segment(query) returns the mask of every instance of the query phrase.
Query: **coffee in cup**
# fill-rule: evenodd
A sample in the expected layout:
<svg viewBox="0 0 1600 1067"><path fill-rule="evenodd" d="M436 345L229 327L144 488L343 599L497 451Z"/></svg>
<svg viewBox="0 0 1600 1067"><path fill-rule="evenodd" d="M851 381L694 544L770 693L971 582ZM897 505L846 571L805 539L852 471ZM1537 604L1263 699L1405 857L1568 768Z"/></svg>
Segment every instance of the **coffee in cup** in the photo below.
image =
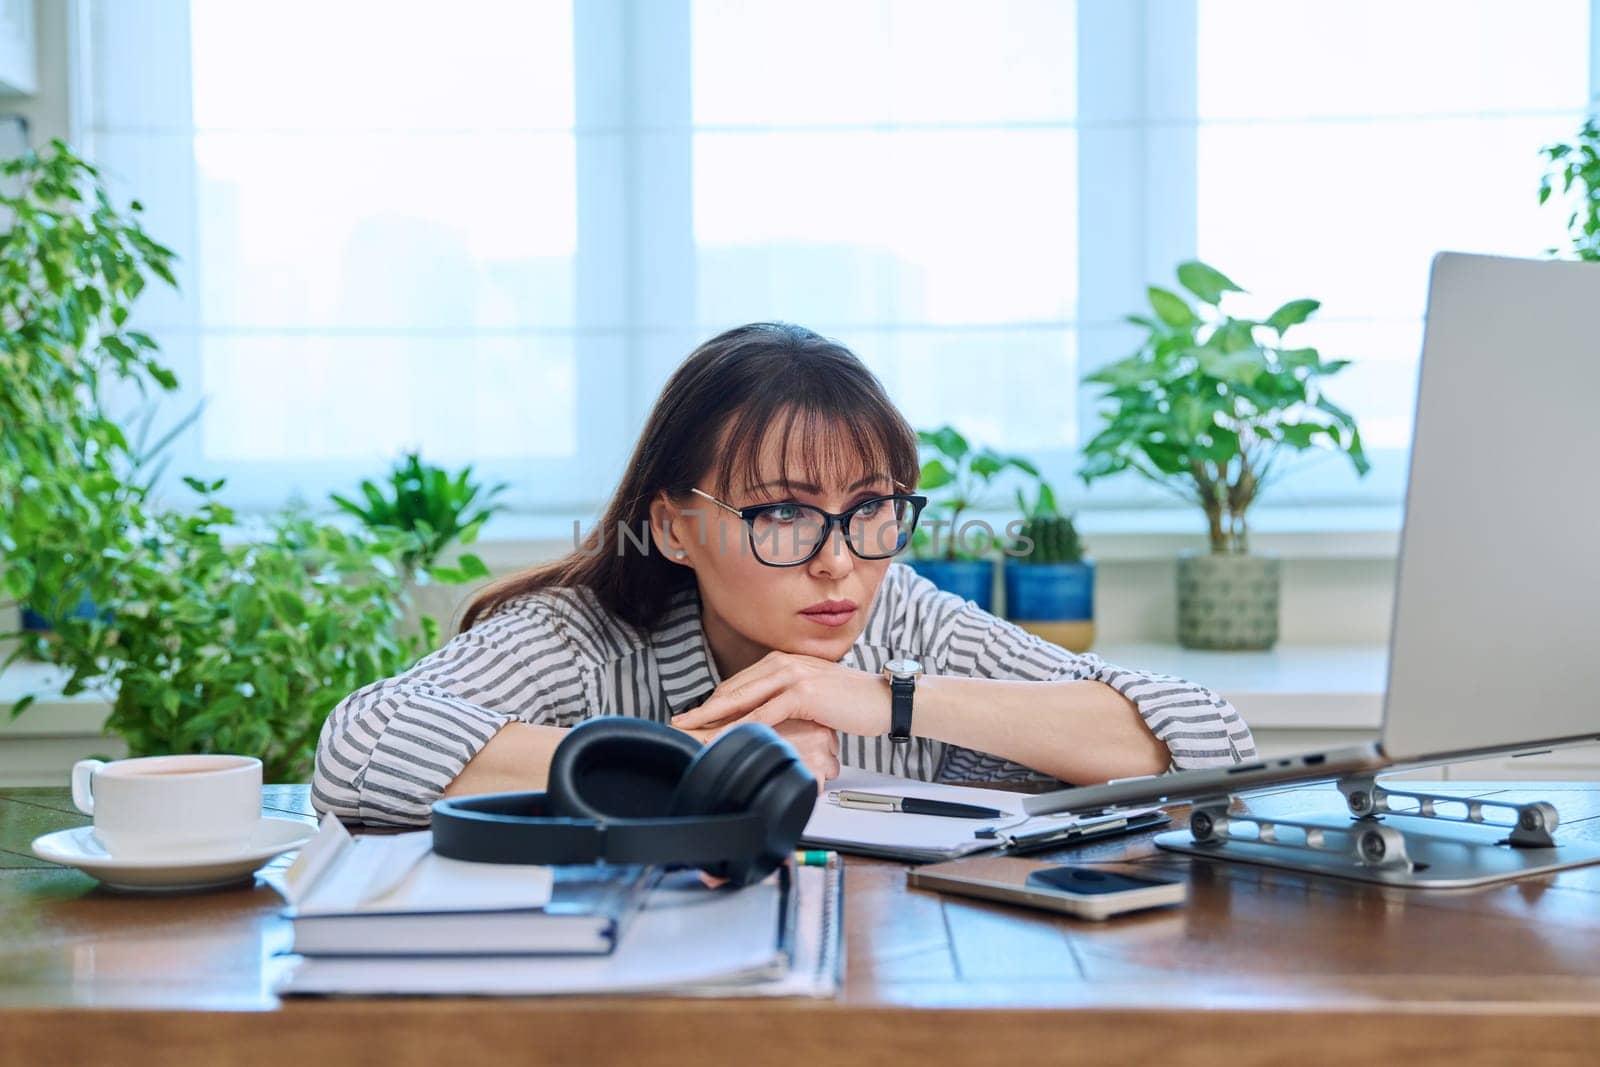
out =
<svg viewBox="0 0 1600 1067"><path fill-rule="evenodd" d="M175 755L127 759L109 762L91 759L76 762L71 775L72 798L79 810L94 817L94 834L112 856L187 854L209 851L247 840L261 818L262 763L254 757L230 755Z"/></svg>

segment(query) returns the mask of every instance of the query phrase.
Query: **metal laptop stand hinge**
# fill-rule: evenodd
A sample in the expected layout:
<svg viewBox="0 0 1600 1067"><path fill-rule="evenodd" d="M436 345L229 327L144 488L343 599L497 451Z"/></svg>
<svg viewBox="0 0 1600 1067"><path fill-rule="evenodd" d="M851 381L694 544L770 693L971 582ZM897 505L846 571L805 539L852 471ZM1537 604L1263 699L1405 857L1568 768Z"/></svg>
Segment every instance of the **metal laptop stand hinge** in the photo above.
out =
<svg viewBox="0 0 1600 1067"><path fill-rule="evenodd" d="M1342 827L1310 822L1230 812L1231 797L1221 797L1194 802L1190 817L1190 832L1195 842L1204 845L1253 844L1338 858L1358 866L1382 867L1410 871L1413 866L1405 851L1405 834L1374 819L1361 819ZM1254 827L1254 834L1242 835L1235 831L1239 823ZM1295 832L1286 836L1281 831L1288 829Z"/></svg>
<svg viewBox="0 0 1600 1067"><path fill-rule="evenodd" d="M1559 814L1552 804L1542 801L1522 804L1456 795L1425 793L1390 789L1378 783L1371 775L1344 778L1337 783L1352 815L1360 819L1388 813L1458 823L1496 827L1510 831L1507 842L1514 847L1554 848L1556 844L1552 835L1559 821ZM1484 817L1484 809L1506 810L1514 813L1511 823L1491 822ZM1395 810L1390 803L1390 797L1417 801L1417 808ZM1465 808L1465 815L1455 815L1437 810L1440 803Z"/></svg>
<svg viewBox="0 0 1600 1067"><path fill-rule="evenodd" d="M1161 847L1214 858L1233 859L1392 885L1444 887L1476 885L1600 861L1600 849L1583 845L1557 845L1552 835L1560 820L1555 806L1547 802L1516 803L1483 798L1392 789L1378 783L1372 775L1344 777L1336 784L1354 821L1325 817L1281 818L1233 810L1233 796L1210 797L1193 803L1188 832L1165 833L1155 839ZM1485 812L1510 812L1510 822L1490 821ZM1422 827L1394 825L1415 819L1429 821ZM1507 831L1505 837L1486 837L1484 830Z"/></svg>

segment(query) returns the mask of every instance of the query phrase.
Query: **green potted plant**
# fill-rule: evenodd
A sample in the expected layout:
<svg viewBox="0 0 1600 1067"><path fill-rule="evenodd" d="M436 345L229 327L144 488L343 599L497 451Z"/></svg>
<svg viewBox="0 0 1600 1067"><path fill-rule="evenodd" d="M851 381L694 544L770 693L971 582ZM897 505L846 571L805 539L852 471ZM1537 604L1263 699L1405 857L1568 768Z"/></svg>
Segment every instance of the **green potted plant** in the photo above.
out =
<svg viewBox="0 0 1600 1067"><path fill-rule="evenodd" d="M1578 260L1600 261L1600 122L1591 117L1585 121L1577 137L1572 142L1547 145L1540 151L1549 160L1549 168L1541 180L1538 195L1540 205L1547 203L1553 195L1556 181L1560 182L1561 192L1571 205L1567 225L1572 252ZM1551 249L1551 255L1558 254L1559 250Z"/></svg>
<svg viewBox="0 0 1600 1067"><path fill-rule="evenodd" d="M146 395L175 388L175 378L159 359L153 339L127 325L132 305L151 280L174 284L170 251L149 237L140 223L138 202L121 211L108 200L95 169L57 140L45 152L29 152L0 166L0 206L10 223L0 240L0 427L0 567L4 594L21 608L24 633L46 632L60 617L95 617L105 610L99 594L114 563L72 550L81 537L112 536L125 519L119 503L139 491L140 458L105 397L121 382Z"/></svg>
<svg viewBox="0 0 1600 1067"><path fill-rule="evenodd" d="M289 511L248 530L214 496L223 483L184 481L203 496L196 509L166 508L156 499L146 429L130 434L102 400L107 386L120 379L147 393L176 387L151 338L126 328L130 308L151 275L171 283L170 253L145 235L132 215L112 208L93 168L58 142L44 155L31 153L0 168L11 183L3 201L14 224L0 240L0 371L5 387L0 393L0 549L6 593L37 608L56 630L54 640L29 632L0 635L22 639L0 668L30 650L66 668L65 695L93 687L114 705L106 726L125 739L132 754L227 751L261 756L270 780L305 780L322 720L344 694L400 669L437 640L437 627L426 619L421 643L397 635L406 602L401 561L422 550L414 533L352 534ZM23 714L37 693L13 703L12 716Z"/></svg>
<svg viewBox="0 0 1600 1067"><path fill-rule="evenodd" d="M1009 468L1037 478L1037 469L1025 459L1001 454L987 448L974 448L961 433L947 425L936 430L917 432L926 458L921 467L918 489L929 496L929 504L913 537L910 566L940 588L970 600L985 610L992 610L993 599L995 534L987 523L977 520L963 522L964 514L989 504L993 482Z"/></svg>
<svg viewBox="0 0 1600 1067"><path fill-rule="evenodd" d="M1094 637L1094 562L1084 557L1083 546L1072 516L1060 512L1052 486L1040 479L1031 504L1020 489L1016 499L1022 519L1016 536L1007 547L1003 570L1006 617L1026 630L1070 650L1082 652L1091 648Z"/></svg>
<svg viewBox="0 0 1600 1067"><path fill-rule="evenodd" d="M1148 291L1152 314L1127 317L1146 332L1136 352L1088 375L1085 381L1106 387L1105 425L1085 446L1081 475L1087 482L1130 470L1198 506L1206 516L1210 551L1183 553L1178 568L1178 636L1190 648L1265 649L1276 643L1278 627L1279 560L1250 552L1246 514L1262 492L1282 475L1288 454L1320 448L1345 454L1360 476L1370 469L1354 418L1323 394L1322 384L1349 362L1323 359L1314 347L1288 347L1285 334L1311 316L1321 304L1308 298L1288 301L1263 320L1235 317L1220 310L1225 293L1244 291L1218 271L1200 262L1186 262L1177 268L1178 282L1198 301L1196 305L1171 290L1151 286Z"/></svg>
<svg viewBox="0 0 1600 1067"><path fill-rule="evenodd" d="M391 468L382 487L367 479L360 484L361 503L338 493L330 497L338 508L354 516L371 530L403 530L417 534L418 546L401 559L413 578L433 577L457 581L478 577L475 557L463 557L463 567L442 567L438 561L454 544L471 544L484 521L506 508L494 500L508 487L506 482L487 487L473 480L471 465L453 474L423 461L417 452L407 452Z"/></svg>
<svg viewBox="0 0 1600 1067"><path fill-rule="evenodd" d="M202 495L197 508L128 510L130 523L119 543L98 546L119 563L107 600L111 623L97 617L60 619L50 657L69 671L66 695L92 688L105 692L113 707L105 727L126 741L130 756L221 751L262 758L266 782L308 780L316 742L326 716L345 694L401 670L438 639L437 625L427 618L421 639L400 636L397 629L405 604L399 556L417 546L410 540L381 541L365 531L347 532L292 511L273 516L243 540L222 536L236 526L236 515L214 498L223 482L184 481Z"/></svg>
<svg viewBox="0 0 1600 1067"><path fill-rule="evenodd" d="M424 613L450 619L458 608L462 593L452 587L489 577L490 572L478 556L459 551L446 563L447 555L474 542L484 522L505 508L495 500L507 489L506 482L487 487L473 480L470 465L455 473L424 462L417 452L406 453L393 465L381 486L368 479L361 482L359 499L332 493L332 503L380 535L395 531L413 535L415 547L402 556L402 566L412 604L405 621L407 632L416 632Z"/></svg>
<svg viewBox="0 0 1600 1067"><path fill-rule="evenodd" d="M78 524L66 525L45 521L27 523L21 542L31 547L31 557L18 573L46 577L31 594L43 597L45 589L57 589L65 599L57 602L51 597L35 605L25 602L20 605L22 633L31 638L24 651L38 659L49 658L42 654L55 634L54 620L66 616L84 619L97 614L109 622L109 612L96 604L88 590L77 586L73 579L97 573L96 561L86 561L73 551L82 544L83 528ZM168 464L162 454L178 436L198 421L199 406L165 430L159 439L151 441L159 405L152 401L144 405L133 434L129 435L130 449L121 466L125 471L119 481L98 483L91 476L84 485L72 487L74 499L81 502L110 486L118 498L148 499ZM69 464L57 470L44 482L57 496L67 489L75 478L92 473L83 467ZM100 518L121 520L121 509L102 507L96 510ZM23 510L27 506L19 502L16 518L23 520L40 518ZM53 580L51 572L60 572Z"/></svg>

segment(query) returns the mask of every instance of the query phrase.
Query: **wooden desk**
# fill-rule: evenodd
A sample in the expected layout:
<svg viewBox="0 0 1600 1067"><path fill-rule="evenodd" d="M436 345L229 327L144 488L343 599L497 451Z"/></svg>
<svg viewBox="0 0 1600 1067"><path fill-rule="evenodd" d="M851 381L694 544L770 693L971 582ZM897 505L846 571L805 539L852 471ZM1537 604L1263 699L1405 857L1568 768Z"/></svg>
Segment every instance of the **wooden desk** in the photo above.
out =
<svg viewBox="0 0 1600 1067"><path fill-rule="evenodd" d="M100 890L86 875L33 860L27 846L39 834L83 823L63 789L0 792L0 1063L29 1065L112 1063L363 1065L518 1063L792 1063L823 1067L839 1064L1045 1063L1120 1064L1350 1064L1380 1056L1406 1063L1571 1064L1600 1062L1600 866L1484 890L1421 893L1380 888L1159 853L1145 835L1063 853L1076 861L1124 860L1189 873L1193 896L1187 908L1096 925L1003 906L906 890L902 865L853 859L847 866L847 974L837 1001L679 1001L655 999L337 1000L281 1002L270 992L290 936L275 892L262 886L175 897L126 897ZM1600 783L1447 784L1442 791L1555 799L1565 820L1558 837L1600 839ZM1281 814L1339 802L1326 791L1283 791L1252 798L1251 808ZM265 808L310 817L304 787L268 787Z"/></svg>

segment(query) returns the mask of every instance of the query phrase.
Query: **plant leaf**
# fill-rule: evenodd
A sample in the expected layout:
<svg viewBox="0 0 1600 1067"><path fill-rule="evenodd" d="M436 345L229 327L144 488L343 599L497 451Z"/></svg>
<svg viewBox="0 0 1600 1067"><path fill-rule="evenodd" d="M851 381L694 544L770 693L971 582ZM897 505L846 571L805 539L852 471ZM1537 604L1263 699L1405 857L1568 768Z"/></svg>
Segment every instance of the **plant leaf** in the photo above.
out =
<svg viewBox="0 0 1600 1067"><path fill-rule="evenodd" d="M932 490L941 488L949 484L954 480L953 475L940 459L932 459L922 465L919 480L919 488L923 490Z"/></svg>
<svg viewBox="0 0 1600 1067"><path fill-rule="evenodd" d="M1223 274L1203 262L1189 261L1179 265L1177 269L1177 277L1181 285L1203 302L1214 306L1218 304L1223 294L1227 292L1245 292L1241 288Z"/></svg>
<svg viewBox="0 0 1600 1067"><path fill-rule="evenodd" d="M947 425L934 432L935 445L948 459L959 460L968 454L970 446L966 438L952 427Z"/></svg>
<svg viewBox="0 0 1600 1067"><path fill-rule="evenodd" d="M1005 467L1005 461L994 453L985 451L978 454L970 461L969 468L973 473L986 481L991 479Z"/></svg>
<svg viewBox="0 0 1600 1067"><path fill-rule="evenodd" d="M1161 320L1169 326L1180 328L1192 327L1199 324L1199 319L1187 303L1180 297L1166 289L1150 285L1147 290L1150 303Z"/></svg>
<svg viewBox="0 0 1600 1067"><path fill-rule="evenodd" d="M1311 299L1299 299L1288 302L1277 309L1265 320L1267 324L1281 335L1291 326L1302 323L1321 306L1319 301Z"/></svg>

